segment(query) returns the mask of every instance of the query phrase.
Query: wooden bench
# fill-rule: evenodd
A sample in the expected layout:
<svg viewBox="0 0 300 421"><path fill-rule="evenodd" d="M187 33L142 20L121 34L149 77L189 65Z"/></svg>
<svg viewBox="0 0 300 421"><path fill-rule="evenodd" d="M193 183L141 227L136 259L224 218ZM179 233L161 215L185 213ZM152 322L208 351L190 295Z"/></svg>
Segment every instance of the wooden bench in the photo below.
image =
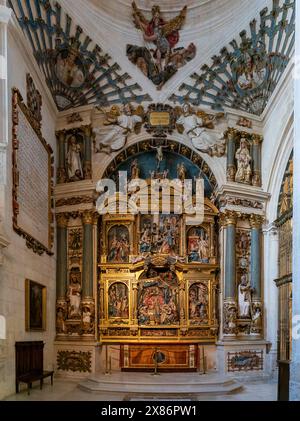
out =
<svg viewBox="0 0 300 421"><path fill-rule="evenodd" d="M35 341L33 342L16 342L15 346L16 352L16 393L19 393L19 384L23 383L27 384L28 395L30 395L30 390L34 382L39 381L41 390L43 386L44 379L51 376L51 385L53 385L53 379L54 371L43 371L43 353L44 345L43 341Z"/></svg>

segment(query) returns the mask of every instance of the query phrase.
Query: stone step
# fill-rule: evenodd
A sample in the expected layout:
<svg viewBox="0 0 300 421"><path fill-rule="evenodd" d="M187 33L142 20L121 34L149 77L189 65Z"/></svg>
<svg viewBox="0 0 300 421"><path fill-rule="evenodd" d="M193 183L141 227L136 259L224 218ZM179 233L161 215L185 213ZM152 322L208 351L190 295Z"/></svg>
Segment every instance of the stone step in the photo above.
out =
<svg viewBox="0 0 300 421"><path fill-rule="evenodd" d="M164 395L180 394L180 396L195 395L225 395L237 393L243 390L243 386L235 380L227 380L223 378L217 379L204 376L203 377L196 374L187 374L178 377L178 372L171 375L162 374L158 376L145 375L144 373L131 375L132 373L125 375L117 373L116 375L103 375L93 376L82 382L78 385L79 389L89 392L105 392L132 393L136 395L151 395L155 394Z"/></svg>

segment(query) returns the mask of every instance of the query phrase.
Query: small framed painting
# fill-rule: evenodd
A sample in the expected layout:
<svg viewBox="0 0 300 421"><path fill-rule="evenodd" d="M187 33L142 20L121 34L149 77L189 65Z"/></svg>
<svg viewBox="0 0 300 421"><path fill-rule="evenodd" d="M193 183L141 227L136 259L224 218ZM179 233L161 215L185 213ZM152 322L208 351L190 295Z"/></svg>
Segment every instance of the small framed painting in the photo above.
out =
<svg viewBox="0 0 300 421"><path fill-rule="evenodd" d="M27 279L25 282L25 309L26 313L25 317L26 327L26 331L46 331L46 287L35 282Z"/></svg>

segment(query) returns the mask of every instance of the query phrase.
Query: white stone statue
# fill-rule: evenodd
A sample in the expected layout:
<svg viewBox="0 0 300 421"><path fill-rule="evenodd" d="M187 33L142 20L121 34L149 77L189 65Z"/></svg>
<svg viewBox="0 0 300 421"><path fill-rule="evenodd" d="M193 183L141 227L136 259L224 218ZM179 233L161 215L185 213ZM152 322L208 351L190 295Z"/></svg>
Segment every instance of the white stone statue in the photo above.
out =
<svg viewBox="0 0 300 421"><path fill-rule="evenodd" d="M68 174L69 180L79 180L83 178L82 162L81 153L81 146L77 141L75 136L74 135L69 139L69 144L67 156L67 164Z"/></svg>
<svg viewBox="0 0 300 421"><path fill-rule="evenodd" d="M96 137L96 142L99 146L96 152L103 152L109 154L113 152L121 150L125 145L127 141L128 137L135 129L137 125L142 123L143 120L141 116L133 114L133 110L129 104L124 105L122 113L120 114L118 107L113 107L109 113L105 112L106 117L106 121L104 122L104 126L108 126L110 129L103 131L103 128L98 128L94 129Z"/></svg>
<svg viewBox="0 0 300 421"><path fill-rule="evenodd" d="M204 153L209 153L213 155L222 156L225 152L225 144L223 136L218 136L212 133L209 133L207 129L207 122L202 118L191 111L190 104L184 104L182 109L183 113L176 121L177 126L181 126L184 128L184 132L190 139L194 147L200 151ZM210 124L217 118L215 117L210 120Z"/></svg>
<svg viewBox="0 0 300 421"><path fill-rule="evenodd" d="M77 317L81 315L81 311L80 307L81 301L81 286L76 274L71 274L69 287L68 289L69 311L69 317Z"/></svg>
<svg viewBox="0 0 300 421"><path fill-rule="evenodd" d="M235 178L235 181L238 182L249 184L250 182L251 177L252 173L251 168L251 163L252 159L250 153L247 140L244 138L242 138L240 144L240 148L237 150L236 154L237 166L237 170Z"/></svg>
<svg viewBox="0 0 300 421"><path fill-rule="evenodd" d="M241 281L238 287L238 309L239 317L242 318L250 318L251 304L251 296L252 290L247 278L247 274L243 274L241 277Z"/></svg>

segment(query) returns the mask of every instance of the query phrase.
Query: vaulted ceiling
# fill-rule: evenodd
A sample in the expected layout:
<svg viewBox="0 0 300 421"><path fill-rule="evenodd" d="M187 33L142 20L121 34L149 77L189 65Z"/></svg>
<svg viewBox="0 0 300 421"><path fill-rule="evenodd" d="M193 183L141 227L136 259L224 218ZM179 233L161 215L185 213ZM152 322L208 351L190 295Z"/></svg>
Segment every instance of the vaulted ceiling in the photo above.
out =
<svg viewBox="0 0 300 421"><path fill-rule="evenodd" d="M126 56L126 44L142 45L143 37L133 23L131 0L59 0L9 0L52 94L59 111L88 104L106 105L130 102L140 103L145 101L182 103L187 100L196 105L222 110L227 107L249 112L258 115L262 113L290 60L294 45L294 0L184 0L163 0L159 1L136 0L138 7L146 17L150 18L152 6L159 3L163 17L167 20L174 18L183 7L187 4L187 15L185 23L180 31L180 47L193 42L197 49L196 56L168 80L160 91ZM65 73L67 66L75 65L76 72L71 76Z"/></svg>

